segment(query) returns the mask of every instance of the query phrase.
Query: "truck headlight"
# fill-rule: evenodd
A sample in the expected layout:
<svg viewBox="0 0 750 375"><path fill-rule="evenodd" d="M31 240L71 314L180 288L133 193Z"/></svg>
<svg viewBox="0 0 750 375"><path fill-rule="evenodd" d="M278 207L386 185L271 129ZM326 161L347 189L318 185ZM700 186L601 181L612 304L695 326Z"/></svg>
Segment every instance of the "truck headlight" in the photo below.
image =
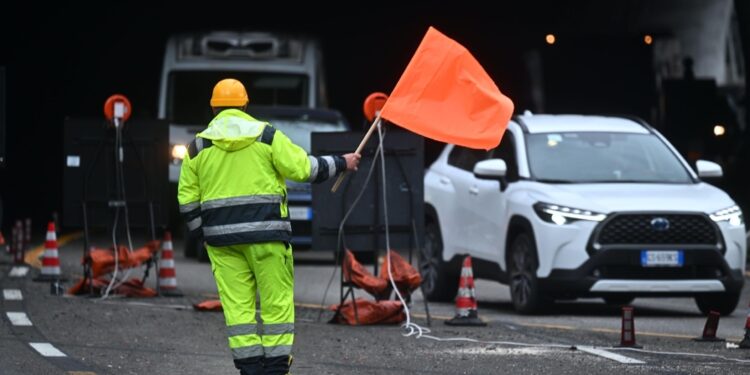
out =
<svg viewBox="0 0 750 375"><path fill-rule="evenodd" d="M563 225L575 221L580 220L600 222L606 218L606 214L597 213L592 211L551 204L539 202L534 205L534 208L539 217L546 221L559 225Z"/></svg>
<svg viewBox="0 0 750 375"><path fill-rule="evenodd" d="M740 226L744 224L743 216L739 206L735 205L730 207L717 211L711 214L710 217L714 222L721 222L725 221L729 223L730 226Z"/></svg>
<svg viewBox="0 0 750 375"><path fill-rule="evenodd" d="M181 144L177 144L172 146L171 153L172 157L172 161L174 164L178 164L184 159L186 154L187 154L187 147Z"/></svg>

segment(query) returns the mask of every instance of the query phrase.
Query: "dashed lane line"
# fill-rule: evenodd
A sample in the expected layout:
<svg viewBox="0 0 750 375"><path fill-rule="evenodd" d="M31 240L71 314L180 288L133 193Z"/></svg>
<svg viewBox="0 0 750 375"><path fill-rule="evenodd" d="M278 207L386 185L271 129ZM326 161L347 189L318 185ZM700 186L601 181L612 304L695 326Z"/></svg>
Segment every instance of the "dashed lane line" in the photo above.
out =
<svg viewBox="0 0 750 375"><path fill-rule="evenodd" d="M608 359L616 361L623 364L645 364L646 362L633 358L614 353L604 350L588 346L577 346L577 349L584 352L598 356Z"/></svg>
<svg viewBox="0 0 750 375"><path fill-rule="evenodd" d="M6 300L15 301L19 301L23 299L22 292L18 289L3 289L3 298Z"/></svg>
<svg viewBox="0 0 750 375"><path fill-rule="evenodd" d="M40 269L42 265L40 258L44 250L44 243L34 248L25 254L24 258L24 262L30 265L35 268ZM82 237L84 232L79 231L60 236L57 240L58 249L63 246L69 242L73 241Z"/></svg>
<svg viewBox="0 0 750 375"><path fill-rule="evenodd" d="M32 326L32 323L28 317L25 312L5 312L12 325L17 326Z"/></svg>
<svg viewBox="0 0 750 375"><path fill-rule="evenodd" d="M28 273L29 269L28 267L22 266L13 266L9 274L10 277L24 277Z"/></svg>
<svg viewBox="0 0 750 375"><path fill-rule="evenodd" d="M34 342L28 344L40 354L45 357L67 357L67 355L49 343L32 343Z"/></svg>

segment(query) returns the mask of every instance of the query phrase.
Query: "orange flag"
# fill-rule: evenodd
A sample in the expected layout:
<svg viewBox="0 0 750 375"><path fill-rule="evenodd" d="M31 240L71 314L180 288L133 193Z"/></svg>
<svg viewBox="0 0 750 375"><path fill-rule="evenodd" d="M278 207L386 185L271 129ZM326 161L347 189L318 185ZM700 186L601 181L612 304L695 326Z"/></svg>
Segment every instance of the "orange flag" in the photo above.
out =
<svg viewBox="0 0 750 375"><path fill-rule="evenodd" d="M434 28L430 27L382 110L380 115L385 119L409 130L431 139L477 149L491 149L498 145L512 115L514 106L511 100L502 94L496 85L468 50Z"/></svg>

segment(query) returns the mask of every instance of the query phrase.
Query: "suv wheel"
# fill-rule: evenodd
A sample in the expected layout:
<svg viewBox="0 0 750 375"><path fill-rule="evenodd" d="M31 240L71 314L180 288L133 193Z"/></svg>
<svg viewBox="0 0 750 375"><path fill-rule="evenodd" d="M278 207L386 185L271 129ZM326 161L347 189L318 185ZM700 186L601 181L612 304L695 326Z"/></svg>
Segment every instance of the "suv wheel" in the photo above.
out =
<svg viewBox="0 0 750 375"><path fill-rule="evenodd" d="M525 233L521 233L513 240L510 250L510 255L508 264L510 283L509 283L512 302L515 309L518 313L528 314L537 312L543 303L543 299L536 274L538 263L536 256L535 244L532 237Z"/></svg>
<svg viewBox="0 0 750 375"><path fill-rule="evenodd" d="M712 310L719 312L722 316L731 314L735 309L739 303L740 295L739 291L735 293L729 292L731 293L724 293L708 294L695 296L695 301L697 306L704 315L708 315Z"/></svg>
<svg viewBox="0 0 750 375"><path fill-rule="evenodd" d="M452 301L455 297L458 289L458 279L459 273L456 267L452 267L451 262L444 262L442 258L443 250L442 239L439 224L435 222L430 222L425 227L425 234L424 245L420 252L419 263L420 273L423 279L422 286L422 290L426 297L429 301L446 302Z"/></svg>

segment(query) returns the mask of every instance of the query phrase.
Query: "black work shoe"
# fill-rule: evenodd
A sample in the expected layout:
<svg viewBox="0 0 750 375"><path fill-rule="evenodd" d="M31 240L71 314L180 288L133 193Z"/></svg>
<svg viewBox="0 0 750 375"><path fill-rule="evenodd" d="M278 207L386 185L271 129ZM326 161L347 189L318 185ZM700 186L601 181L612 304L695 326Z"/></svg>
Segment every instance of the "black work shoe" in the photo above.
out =
<svg viewBox="0 0 750 375"><path fill-rule="evenodd" d="M268 357L264 358L263 362L264 368L264 375L285 375L289 373L289 368L292 361L291 356L286 355L284 356Z"/></svg>
<svg viewBox="0 0 750 375"><path fill-rule="evenodd" d="M257 357L252 357L234 360L235 367L240 370L240 375L264 375L263 362L263 356L255 356Z"/></svg>

